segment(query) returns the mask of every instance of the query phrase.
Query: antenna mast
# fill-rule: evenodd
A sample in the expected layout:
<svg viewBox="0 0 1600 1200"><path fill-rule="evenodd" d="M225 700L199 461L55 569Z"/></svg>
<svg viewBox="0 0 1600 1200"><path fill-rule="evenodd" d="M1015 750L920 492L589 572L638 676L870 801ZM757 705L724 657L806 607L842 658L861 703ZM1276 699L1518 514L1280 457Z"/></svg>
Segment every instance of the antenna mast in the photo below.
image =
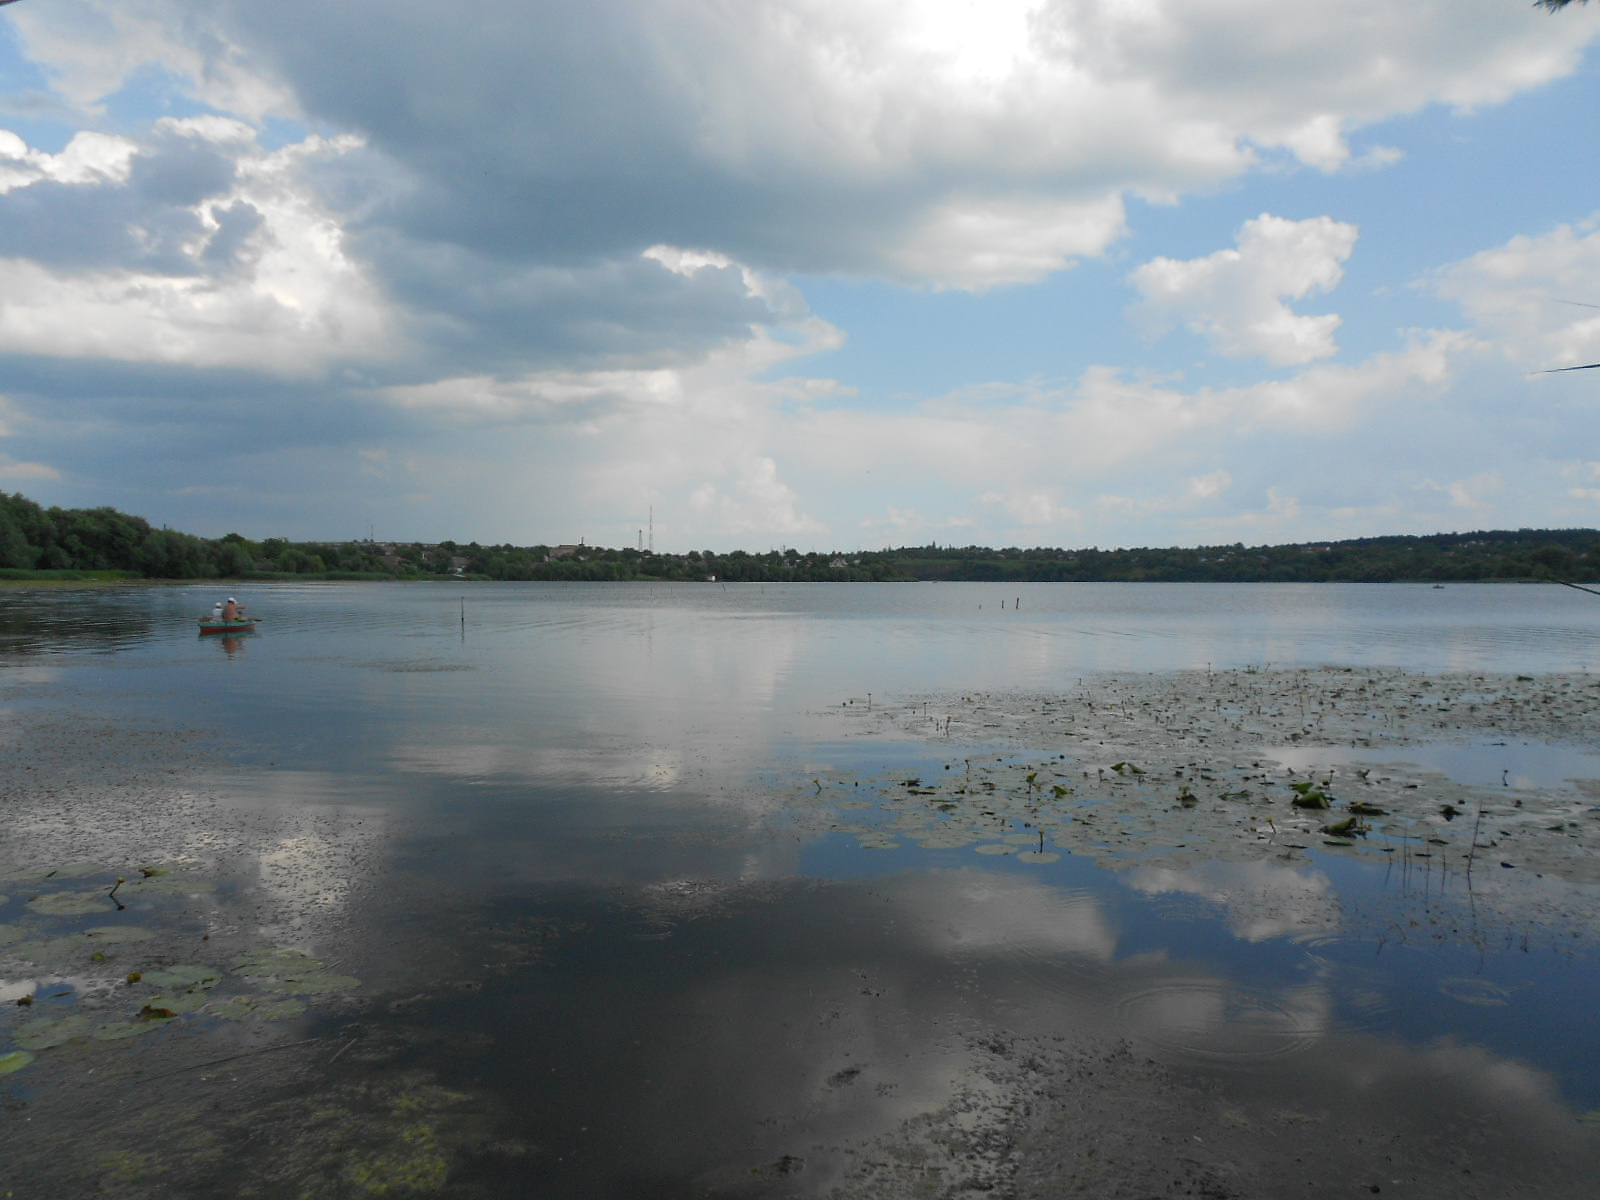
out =
<svg viewBox="0 0 1600 1200"><path fill-rule="evenodd" d="M653 540L653 503L649 509L649 554L654 555Z"/></svg>

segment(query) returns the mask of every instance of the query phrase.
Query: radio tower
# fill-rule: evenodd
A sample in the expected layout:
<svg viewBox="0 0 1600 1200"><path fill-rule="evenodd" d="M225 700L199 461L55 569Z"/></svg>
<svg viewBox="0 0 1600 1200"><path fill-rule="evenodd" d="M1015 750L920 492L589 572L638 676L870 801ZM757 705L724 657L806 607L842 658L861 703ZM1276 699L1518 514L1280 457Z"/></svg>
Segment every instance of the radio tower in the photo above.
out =
<svg viewBox="0 0 1600 1200"><path fill-rule="evenodd" d="M654 552L653 545L653 503L649 509L649 552L652 556Z"/></svg>

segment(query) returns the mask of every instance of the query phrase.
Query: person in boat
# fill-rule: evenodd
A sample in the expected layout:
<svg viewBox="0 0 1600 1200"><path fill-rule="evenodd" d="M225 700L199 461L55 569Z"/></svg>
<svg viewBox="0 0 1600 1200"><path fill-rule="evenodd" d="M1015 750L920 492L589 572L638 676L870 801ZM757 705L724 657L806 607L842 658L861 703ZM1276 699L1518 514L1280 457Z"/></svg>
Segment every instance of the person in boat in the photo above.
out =
<svg viewBox="0 0 1600 1200"><path fill-rule="evenodd" d="M231 595L222 607L221 616L225 622L231 622L239 619L243 609Z"/></svg>
<svg viewBox="0 0 1600 1200"><path fill-rule="evenodd" d="M214 604L211 616L214 621L221 621L223 612L223 602L218 601Z"/></svg>

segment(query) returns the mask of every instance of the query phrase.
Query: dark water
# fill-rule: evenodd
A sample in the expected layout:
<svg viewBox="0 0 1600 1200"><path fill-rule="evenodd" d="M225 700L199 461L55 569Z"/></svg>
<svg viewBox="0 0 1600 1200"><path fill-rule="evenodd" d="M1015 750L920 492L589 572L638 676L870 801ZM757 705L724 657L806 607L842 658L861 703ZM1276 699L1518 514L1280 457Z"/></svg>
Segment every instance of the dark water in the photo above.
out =
<svg viewBox="0 0 1600 1200"><path fill-rule="evenodd" d="M1039 867L957 851L864 852L855 840L794 826L772 795L815 771L937 771L950 751L922 742L844 738L829 709L929 690L1062 689L1098 671L1336 663L1440 671L1567 671L1600 669L1600 601L1559 588L1153 585L647 586L643 585L269 585L240 596L264 619L258 635L225 641L194 636L214 588L0 593L0 703L10 717L49 712L188 730L217 756L174 783L222 794L259 829L283 823L259 848L325 920L268 931L338 947L371 996L350 1040L404 1035L406 1064L486 1100L512 1153L461 1170L492 1195L686 1195L761 1186L824 1188L845 1178L853 1147L945 1103L972 1066L974 1036L1129 1039L1143 1056L1224 1084L1238 1100L1311 1109L1356 1087L1450 1107L1459 1093L1501 1091L1570 1116L1600 1107L1599 966L1592 946L1539 914L1477 926L1468 898L1422 893L1423 882L1342 859L1107 872L1073 857ZM1550 911L1592 905L1592 897L1551 881ZM1538 747L1521 747L1517 778L1541 782ZM1557 782L1593 760L1562 747ZM319 844L293 824L304 812L322 820Z"/></svg>

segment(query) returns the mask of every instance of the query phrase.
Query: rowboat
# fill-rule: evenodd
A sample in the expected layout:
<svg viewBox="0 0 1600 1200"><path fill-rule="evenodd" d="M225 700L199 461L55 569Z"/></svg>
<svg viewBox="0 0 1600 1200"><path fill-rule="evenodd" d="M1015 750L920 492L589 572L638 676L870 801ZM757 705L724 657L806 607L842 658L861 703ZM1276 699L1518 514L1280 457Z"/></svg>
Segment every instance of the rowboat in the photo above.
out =
<svg viewBox="0 0 1600 1200"><path fill-rule="evenodd" d="M199 619L200 635L242 633L253 632L257 623L257 618L239 618L232 620L207 617Z"/></svg>

